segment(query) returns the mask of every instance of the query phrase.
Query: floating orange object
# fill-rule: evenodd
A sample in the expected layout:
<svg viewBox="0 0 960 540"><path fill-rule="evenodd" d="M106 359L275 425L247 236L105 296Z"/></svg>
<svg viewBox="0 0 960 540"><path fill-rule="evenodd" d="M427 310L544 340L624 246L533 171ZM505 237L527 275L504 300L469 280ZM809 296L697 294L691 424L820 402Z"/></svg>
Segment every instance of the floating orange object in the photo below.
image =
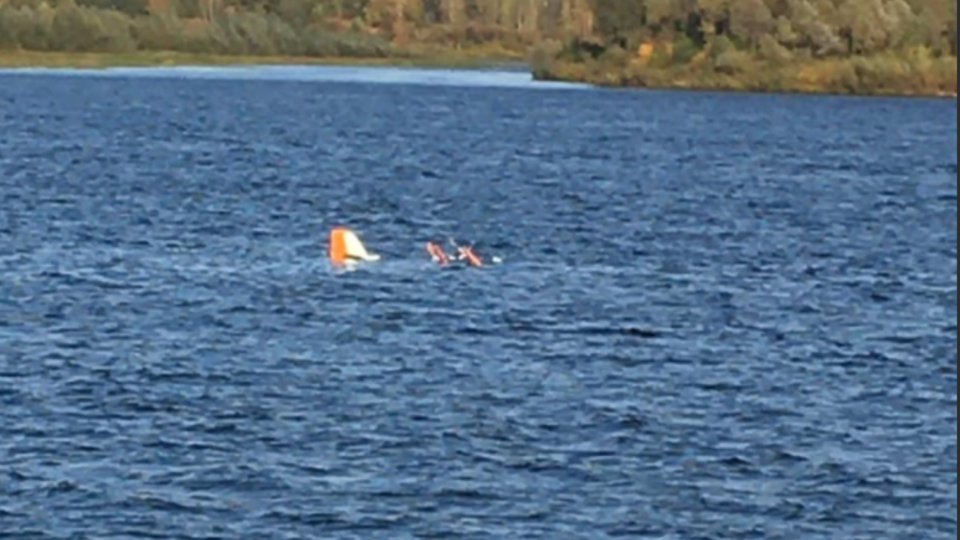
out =
<svg viewBox="0 0 960 540"><path fill-rule="evenodd" d="M332 262L336 265L342 265L358 261L371 262L380 260L380 256L369 253L354 231L344 227L336 227L330 232L329 249L329 256Z"/></svg>
<svg viewBox="0 0 960 540"><path fill-rule="evenodd" d="M329 253L331 261L336 264L344 264L347 260L347 254L345 237L347 230L343 228L336 228L331 231L330 238L330 246Z"/></svg>

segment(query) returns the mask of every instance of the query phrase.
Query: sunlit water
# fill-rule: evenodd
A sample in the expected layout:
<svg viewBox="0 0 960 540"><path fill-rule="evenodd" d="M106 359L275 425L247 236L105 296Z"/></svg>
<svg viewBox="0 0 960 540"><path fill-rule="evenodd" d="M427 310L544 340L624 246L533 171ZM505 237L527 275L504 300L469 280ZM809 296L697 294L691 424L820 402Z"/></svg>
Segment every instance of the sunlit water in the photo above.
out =
<svg viewBox="0 0 960 540"><path fill-rule="evenodd" d="M38 68L0 69L0 74L32 75L36 74L86 78L90 77L136 79L151 78L201 80L205 79L238 81L242 80L331 83L402 84L434 87L445 86L476 88L569 89L590 89L588 85L569 83L534 81L528 70L502 68L461 70L455 69L397 67L384 67L359 69L355 67L331 66L237 66L119 67L89 70Z"/></svg>
<svg viewBox="0 0 960 540"><path fill-rule="evenodd" d="M956 197L957 137L955 101L793 97L605 90L532 82L525 72L276 67L0 72L0 532L12 538L489 539L946 539L957 537ZM327 232L338 223L355 227L384 262L344 274L325 261ZM441 270L429 262L423 243L452 237L505 260L498 267Z"/></svg>

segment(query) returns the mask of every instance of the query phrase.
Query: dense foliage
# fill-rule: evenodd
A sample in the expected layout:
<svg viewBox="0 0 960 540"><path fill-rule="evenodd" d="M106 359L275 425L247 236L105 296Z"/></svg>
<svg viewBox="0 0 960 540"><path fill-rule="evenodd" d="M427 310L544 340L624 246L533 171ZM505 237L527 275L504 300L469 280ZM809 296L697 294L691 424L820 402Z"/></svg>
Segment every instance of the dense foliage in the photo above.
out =
<svg viewBox="0 0 960 540"><path fill-rule="evenodd" d="M253 55L266 54L324 56L380 56L405 53L409 45L427 44L453 49L483 46L521 53L543 36L558 38L590 34L592 15L586 0L0 0L0 49L73 52L128 52L138 50L161 50L200 53Z"/></svg>
<svg viewBox="0 0 960 540"><path fill-rule="evenodd" d="M957 0L589 0L595 17L596 40L540 48L534 58L535 72L542 77L587 80L601 83L646 86L677 86L765 90L821 90L858 93L956 93L957 81Z"/></svg>
<svg viewBox="0 0 960 540"><path fill-rule="evenodd" d="M169 51L210 54L340 57L384 57L480 49L521 55L533 45L534 72L541 77L570 78L618 84L753 87L831 86L853 91L889 83L941 91L956 90L957 0L0 0L0 50L103 52Z"/></svg>
<svg viewBox="0 0 960 540"><path fill-rule="evenodd" d="M928 47L941 54L956 54L957 30L957 0L589 0L597 18L597 30L610 42L615 42L626 48L636 47L645 39L675 39L681 36L702 47L712 36L725 36L744 49L782 56L781 49L806 51L815 56L866 54L921 45Z"/></svg>

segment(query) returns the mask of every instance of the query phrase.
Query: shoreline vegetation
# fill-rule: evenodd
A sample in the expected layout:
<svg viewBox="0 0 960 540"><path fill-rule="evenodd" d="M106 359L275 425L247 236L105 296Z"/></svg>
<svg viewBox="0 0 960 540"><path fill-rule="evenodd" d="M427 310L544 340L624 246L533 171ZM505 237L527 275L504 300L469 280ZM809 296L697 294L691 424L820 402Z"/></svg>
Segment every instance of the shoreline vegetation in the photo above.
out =
<svg viewBox="0 0 960 540"><path fill-rule="evenodd" d="M0 0L0 67L29 68L265 64L478 67L506 63L526 63L534 79L587 83L602 86L698 90L957 97L957 0Z"/></svg>
<svg viewBox="0 0 960 540"><path fill-rule="evenodd" d="M214 67L268 65L398 67L472 68L508 64L526 65L523 55L488 54L481 51L468 51L457 54L443 53L421 53L409 56L371 57L265 55L216 54L190 53L171 51L137 51L126 53L77 52L0 51L0 69L58 69L62 68L79 69L102 69L126 67L166 67L191 66Z"/></svg>
<svg viewBox="0 0 960 540"><path fill-rule="evenodd" d="M957 59L932 58L927 51L919 49L907 57L888 54L848 59L806 59L785 64L746 57L741 58L735 69L717 69L716 59L701 57L681 66L654 64L633 60L594 59L580 62L553 60L535 65L533 78L543 81L580 82L603 87L703 91L791 94L813 94L891 97L926 97L957 98Z"/></svg>
<svg viewBox="0 0 960 540"><path fill-rule="evenodd" d="M592 0L600 40L577 40L564 43L546 41L537 45L531 56L532 70L536 79L586 82L601 86L781 93L957 97L957 5L955 0Z"/></svg>
<svg viewBox="0 0 960 540"><path fill-rule="evenodd" d="M538 21L516 6L529 0L0 0L0 67L105 67L119 65L240 64L263 63L470 66L495 63L525 63L528 50L542 37ZM491 9L503 1L517 4L509 11L513 22L507 23L507 13ZM473 2L487 2L484 13L476 13ZM588 0L559 0L563 2L584 2Z"/></svg>

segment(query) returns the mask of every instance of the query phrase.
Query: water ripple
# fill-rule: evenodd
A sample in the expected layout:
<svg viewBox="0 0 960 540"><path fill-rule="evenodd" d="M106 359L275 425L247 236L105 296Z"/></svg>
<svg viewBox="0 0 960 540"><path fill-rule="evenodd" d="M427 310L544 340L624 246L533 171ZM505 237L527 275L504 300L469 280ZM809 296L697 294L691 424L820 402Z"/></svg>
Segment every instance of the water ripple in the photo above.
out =
<svg viewBox="0 0 960 540"><path fill-rule="evenodd" d="M956 538L956 107L948 101L789 97L588 90L572 92L495 73L237 68L214 70L0 73L0 440L0 530L19 538L363 538L554 539L675 538L745 539ZM346 221L386 258L379 265L348 273L334 272L324 260L326 229ZM424 258L423 242L452 236L506 261L483 271L439 271Z"/></svg>

